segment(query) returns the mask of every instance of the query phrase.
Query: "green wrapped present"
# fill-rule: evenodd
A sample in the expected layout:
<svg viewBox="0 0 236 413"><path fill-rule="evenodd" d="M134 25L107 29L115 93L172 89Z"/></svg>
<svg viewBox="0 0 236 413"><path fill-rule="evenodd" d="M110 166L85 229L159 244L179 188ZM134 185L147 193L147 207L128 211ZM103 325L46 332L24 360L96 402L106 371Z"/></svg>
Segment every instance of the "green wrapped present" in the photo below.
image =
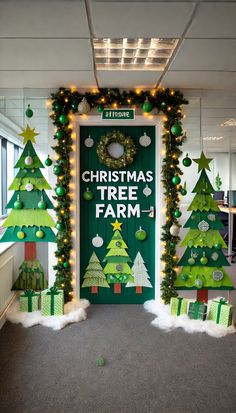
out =
<svg viewBox="0 0 236 413"><path fill-rule="evenodd" d="M32 290L28 289L29 290L25 290L20 296L20 311L23 312L31 312L39 310L39 303L40 293L37 293Z"/></svg>
<svg viewBox="0 0 236 413"><path fill-rule="evenodd" d="M188 302L187 299L179 297L172 297L171 300L170 305L171 315L179 316L183 314L187 314L187 306Z"/></svg>
<svg viewBox="0 0 236 413"><path fill-rule="evenodd" d="M223 325L227 327L231 325L232 324L233 306L229 304L227 300L225 298L221 298L219 299L213 300L211 304L209 314L207 319L212 320L219 324Z"/></svg>
<svg viewBox="0 0 236 413"><path fill-rule="evenodd" d="M41 311L43 316L59 315L63 315L64 313L64 291L58 289L54 286L49 289L45 290L41 292Z"/></svg>
<svg viewBox="0 0 236 413"><path fill-rule="evenodd" d="M195 319L195 320L199 319L201 320L205 320L207 315L207 306L205 303L198 301L194 302L190 302L189 304L188 315L190 319Z"/></svg>

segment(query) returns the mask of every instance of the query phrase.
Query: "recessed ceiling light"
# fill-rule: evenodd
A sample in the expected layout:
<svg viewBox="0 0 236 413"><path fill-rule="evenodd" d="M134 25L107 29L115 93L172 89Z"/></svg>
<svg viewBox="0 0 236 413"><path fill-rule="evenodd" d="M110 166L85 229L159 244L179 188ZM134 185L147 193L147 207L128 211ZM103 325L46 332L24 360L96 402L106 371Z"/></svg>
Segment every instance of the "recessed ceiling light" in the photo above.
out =
<svg viewBox="0 0 236 413"><path fill-rule="evenodd" d="M215 141L223 139L223 136L218 137L214 136L210 136L208 137L203 137L203 140L210 141Z"/></svg>
<svg viewBox="0 0 236 413"><path fill-rule="evenodd" d="M140 38L136 39L126 38L118 38L114 39L108 38L93 38L93 43L95 54L95 62L97 70L155 70L163 71L177 46L178 40L173 38L166 39L162 38L161 39L155 38Z"/></svg>
<svg viewBox="0 0 236 413"><path fill-rule="evenodd" d="M232 118L233 119L230 119L227 121L221 124L221 126L236 126L236 119Z"/></svg>

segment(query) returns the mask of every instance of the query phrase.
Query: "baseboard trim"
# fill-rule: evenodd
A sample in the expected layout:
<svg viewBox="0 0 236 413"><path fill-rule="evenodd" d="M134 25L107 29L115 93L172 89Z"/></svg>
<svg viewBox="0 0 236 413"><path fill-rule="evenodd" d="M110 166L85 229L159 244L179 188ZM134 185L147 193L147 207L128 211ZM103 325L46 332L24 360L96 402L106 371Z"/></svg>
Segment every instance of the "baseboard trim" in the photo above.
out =
<svg viewBox="0 0 236 413"><path fill-rule="evenodd" d="M19 294L19 292L14 292L12 296L7 301L4 307L0 312L0 329L2 328L7 319L6 316L7 312L10 308L13 303L18 296Z"/></svg>

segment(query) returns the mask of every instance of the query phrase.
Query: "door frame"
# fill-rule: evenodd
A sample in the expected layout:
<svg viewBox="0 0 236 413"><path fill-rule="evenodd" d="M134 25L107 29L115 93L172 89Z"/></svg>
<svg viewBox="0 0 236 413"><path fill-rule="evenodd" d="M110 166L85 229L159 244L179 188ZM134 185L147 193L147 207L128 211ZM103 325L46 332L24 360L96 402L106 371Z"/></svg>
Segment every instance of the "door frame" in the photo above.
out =
<svg viewBox="0 0 236 413"><path fill-rule="evenodd" d="M155 198L155 259L155 300L161 301L161 293L160 289L162 268L161 257L162 253L161 232L162 225L164 224L165 209L161 179L161 166L164 147L161 140L162 132L162 120L161 116L148 115L136 115L135 120L129 121L102 120L100 115L79 115L74 117L72 124L73 126L72 140L73 140L72 151L70 156L71 170L71 175L70 192L72 201L71 208L72 243L71 259L72 275L72 284L76 298L80 299L80 211L80 127L83 126L140 126L155 126L155 147L156 151L155 166L156 177L155 178L156 191Z"/></svg>

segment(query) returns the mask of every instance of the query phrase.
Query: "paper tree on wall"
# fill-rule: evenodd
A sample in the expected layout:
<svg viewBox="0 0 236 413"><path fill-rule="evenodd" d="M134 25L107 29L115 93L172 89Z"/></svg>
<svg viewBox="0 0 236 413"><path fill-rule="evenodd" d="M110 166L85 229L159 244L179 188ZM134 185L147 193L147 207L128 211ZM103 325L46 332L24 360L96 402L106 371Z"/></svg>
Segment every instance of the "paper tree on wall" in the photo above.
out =
<svg viewBox="0 0 236 413"><path fill-rule="evenodd" d="M138 294L142 294L142 289L143 287L152 288L152 286L149 280L150 276L149 278L148 272L141 254L138 252L135 258L133 267L132 268L134 278L134 282L128 282L126 286L127 287L136 287L136 293Z"/></svg>
<svg viewBox="0 0 236 413"><path fill-rule="evenodd" d="M82 286L82 288L91 287L91 292L97 294L98 292L98 287L109 288L110 288L108 282L107 284L106 278L103 272L103 269L95 252L93 252L91 256L84 276L84 280Z"/></svg>
<svg viewBox="0 0 236 413"><path fill-rule="evenodd" d="M26 129L19 135L24 137L23 143L26 144L22 153L15 166L19 170L8 190L15 190L15 192L5 208L12 209L2 227L7 228L2 237L0 242L25 242L25 260L20 267L21 271L19 277L13 287L13 289L21 289L30 288L34 285L41 289L45 288L46 282L42 276L43 269L36 257L36 246L35 242L55 242L55 235L51 228L55 226L53 220L46 209L53 209L53 205L45 192L45 189L52 189L41 173L40 168L44 168L34 149L33 144L37 135L34 128L32 129L27 125Z"/></svg>
<svg viewBox="0 0 236 413"><path fill-rule="evenodd" d="M126 251L128 248L122 237L120 232L122 223L119 223L116 219L115 223L112 223L113 229L115 231L110 242L107 247L108 251L103 261L107 263L103 271L107 278L107 282L110 284L114 284L114 293L121 293L121 284L129 281L133 282L133 272L128 263L132 261Z"/></svg>
<svg viewBox="0 0 236 413"><path fill-rule="evenodd" d="M201 301L207 301L209 289L216 290L230 290L234 289L233 285L229 277L222 266L230 266L222 251L222 248L228 248L219 232L223 225L219 218L219 209L211 194L215 192L204 169L210 170L209 165L212 159L207 159L202 152L201 157L193 160L198 164L198 172L201 172L199 179L192 192L196 194L188 209L193 212L183 227L190 228L180 246L187 247L184 254L178 263L182 268L175 282L175 288L182 290L198 290L197 298Z"/></svg>

